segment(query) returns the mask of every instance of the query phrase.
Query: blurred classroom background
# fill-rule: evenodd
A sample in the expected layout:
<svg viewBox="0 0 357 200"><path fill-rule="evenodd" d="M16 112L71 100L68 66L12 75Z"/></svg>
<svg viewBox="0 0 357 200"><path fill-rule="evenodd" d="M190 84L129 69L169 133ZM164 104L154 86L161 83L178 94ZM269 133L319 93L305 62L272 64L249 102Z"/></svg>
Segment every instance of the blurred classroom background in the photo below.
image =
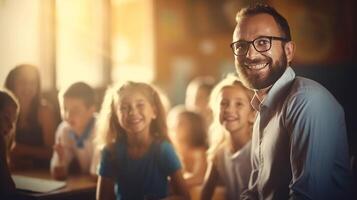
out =
<svg viewBox="0 0 357 200"><path fill-rule="evenodd" d="M234 59L229 45L232 41L232 34L235 24L235 14L242 7L258 1L238 0L0 0L0 81L3 85L7 73L16 65L26 63L38 66L42 79L42 90L46 97L57 106L57 90L77 81L84 81L96 89L99 95L103 94L106 87L112 83L124 81L128 79L153 83L162 89L168 96L172 106L184 102L187 83L197 76L208 75L219 79L228 73L234 72ZM265 2L272 4L289 20L293 39L297 44L296 56L292 65L298 74L309 77L321 83L333 93L345 109L351 153L356 156L357 142L356 104L354 76L356 72L357 40L357 20L356 3L352 0L318 0L312 1L302 0L270 0Z"/></svg>

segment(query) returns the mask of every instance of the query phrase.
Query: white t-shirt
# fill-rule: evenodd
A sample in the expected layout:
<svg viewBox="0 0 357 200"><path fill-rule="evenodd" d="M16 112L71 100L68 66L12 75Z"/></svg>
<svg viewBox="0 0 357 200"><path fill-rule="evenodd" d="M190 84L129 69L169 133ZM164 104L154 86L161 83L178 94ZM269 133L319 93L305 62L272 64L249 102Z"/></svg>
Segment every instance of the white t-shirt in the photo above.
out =
<svg viewBox="0 0 357 200"><path fill-rule="evenodd" d="M58 166L64 166L67 171L71 162L75 159L78 161L79 166L82 173L87 173L96 174L96 170L98 162L94 155L94 147L93 140L95 136L94 126L95 118L93 124L90 128L88 137L83 140L82 147L79 147L74 137L70 125L66 121L62 121L62 122L58 127L56 133L55 143L57 144L61 143L64 147L64 158L60 161L57 153L54 151L51 161L51 168Z"/></svg>
<svg viewBox="0 0 357 200"><path fill-rule="evenodd" d="M219 175L224 187L226 188L226 200L233 200L240 199L240 195L243 191L247 189L249 182L250 175L251 169L250 157L251 141L249 141L246 145L236 152L232 154L229 148L222 148L218 151L216 156L214 160L214 163L217 168Z"/></svg>

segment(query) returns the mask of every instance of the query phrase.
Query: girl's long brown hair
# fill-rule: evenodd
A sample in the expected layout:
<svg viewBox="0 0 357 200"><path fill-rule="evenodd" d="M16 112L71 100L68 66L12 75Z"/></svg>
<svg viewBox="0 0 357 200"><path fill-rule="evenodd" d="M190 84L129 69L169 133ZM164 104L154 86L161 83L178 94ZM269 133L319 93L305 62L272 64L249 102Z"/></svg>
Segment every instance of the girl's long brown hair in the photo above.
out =
<svg viewBox="0 0 357 200"><path fill-rule="evenodd" d="M34 73L36 76L36 93L34 97L31 102L31 104L30 111L26 117L26 121L28 121L30 125L39 125L38 118L33 116L37 116L39 109L41 105L41 81L40 74L38 70L35 66L28 64L20 64L22 65L18 65L9 72L6 78L4 87L14 93L15 87L15 82L16 78L21 74L19 73L25 73L30 71Z"/></svg>

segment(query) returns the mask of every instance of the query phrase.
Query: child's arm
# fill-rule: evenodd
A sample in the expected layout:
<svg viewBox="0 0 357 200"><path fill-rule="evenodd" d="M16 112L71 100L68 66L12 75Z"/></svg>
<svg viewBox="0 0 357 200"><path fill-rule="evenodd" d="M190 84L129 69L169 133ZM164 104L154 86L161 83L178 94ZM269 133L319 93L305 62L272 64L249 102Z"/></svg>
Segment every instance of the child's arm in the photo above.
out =
<svg viewBox="0 0 357 200"><path fill-rule="evenodd" d="M207 171L201 194L201 200L207 200L211 199L213 195L219 179L219 175L217 170L214 164L210 164L207 170Z"/></svg>
<svg viewBox="0 0 357 200"><path fill-rule="evenodd" d="M68 167L70 163L70 162L73 158L73 154L70 152L69 147L65 138L65 130L60 126L57 131L56 134L56 142L54 146L53 147L53 153L50 165L50 171L53 178L58 180L62 180L66 178L68 174Z"/></svg>
<svg viewBox="0 0 357 200"><path fill-rule="evenodd" d="M193 171L191 175L187 177L184 177L187 185L190 189L192 187L201 185L203 182L207 167L206 152L203 150L198 150L200 151L192 152L194 157L194 162Z"/></svg>
<svg viewBox="0 0 357 200"><path fill-rule="evenodd" d="M184 200L188 200L190 199L190 195L184 179L182 173L182 169L178 170L171 175L170 174L170 179L173 192L173 195L166 198L164 199L167 200L175 200L175 199L179 200L180 199Z"/></svg>
<svg viewBox="0 0 357 200"><path fill-rule="evenodd" d="M59 180L63 180L67 177L68 173L67 167L64 163L64 156L65 152L64 146L60 143L53 145L54 152L53 159L52 157L51 162L50 171L53 178Z"/></svg>
<svg viewBox="0 0 357 200"><path fill-rule="evenodd" d="M114 185L114 181L109 178L101 177L103 176L98 176L97 186L96 199L99 200L115 200Z"/></svg>

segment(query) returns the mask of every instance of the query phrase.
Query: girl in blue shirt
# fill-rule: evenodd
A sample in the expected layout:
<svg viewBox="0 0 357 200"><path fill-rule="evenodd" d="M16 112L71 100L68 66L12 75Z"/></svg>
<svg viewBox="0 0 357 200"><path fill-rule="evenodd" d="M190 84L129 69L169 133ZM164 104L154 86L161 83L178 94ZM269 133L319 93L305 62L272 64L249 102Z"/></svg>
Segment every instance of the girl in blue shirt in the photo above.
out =
<svg viewBox="0 0 357 200"><path fill-rule="evenodd" d="M97 199L112 199L123 200L176 198L189 199L189 194L184 181L179 160L167 136L167 128L164 109L158 94L150 85L144 83L132 82L127 82L117 89L112 89L108 91L104 100L98 121L98 137L96 141L102 149L101 159L99 164L98 175ZM168 177L172 185L172 190L169 197L169 190Z"/></svg>

